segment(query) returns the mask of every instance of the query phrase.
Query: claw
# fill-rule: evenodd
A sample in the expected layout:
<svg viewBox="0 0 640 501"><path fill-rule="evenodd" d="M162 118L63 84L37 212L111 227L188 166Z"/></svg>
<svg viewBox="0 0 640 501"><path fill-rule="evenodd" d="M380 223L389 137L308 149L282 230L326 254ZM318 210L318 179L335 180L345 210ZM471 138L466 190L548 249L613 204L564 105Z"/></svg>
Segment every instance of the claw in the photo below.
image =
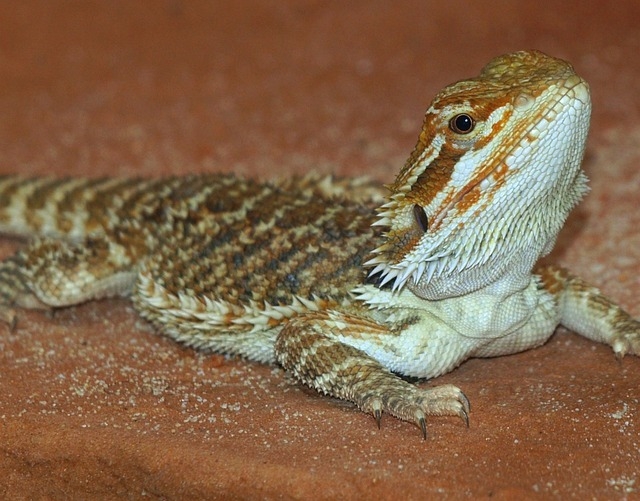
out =
<svg viewBox="0 0 640 501"><path fill-rule="evenodd" d="M624 342L620 340L617 340L612 343L612 347L616 358L619 363L625 356L628 350L628 348L627 343Z"/></svg>
<svg viewBox="0 0 640 501"><path fill-rule="evenodd" d="M381 421L382 413L381 409L375 409L373 412L374 417L376 421L379 430L381 427Z"/></svg>
<svg viewBox="0 0 640 501"><path fill-rule="evenodd" d="M427 439L426 421L424 416L422 416L418 418L418 424L422 432L423 440Z"/></svg>
<svg viewBox="0 0 640 501"><path fill-rule="evenodd" d="M465 413L468 414L470 413L470 403L468 399L464 393L460 391L460 401L462 404L464 408Z"/></svg>
<svg viewBox="0 0 640 501"><path fill-rule="evenodd" d="M462 407L458 413L459 417L463 420L467 428L469 428L469 423L470 403L468 399L464 393L460 392L459 400L462 405Z"/></svg>
<svg viewBox="0 0 640 501"><path fill-rule="evenodd" d="M461 409L458 415L464 422L467 428L469 428L469 417L467 412L465 409Z"/></svg>

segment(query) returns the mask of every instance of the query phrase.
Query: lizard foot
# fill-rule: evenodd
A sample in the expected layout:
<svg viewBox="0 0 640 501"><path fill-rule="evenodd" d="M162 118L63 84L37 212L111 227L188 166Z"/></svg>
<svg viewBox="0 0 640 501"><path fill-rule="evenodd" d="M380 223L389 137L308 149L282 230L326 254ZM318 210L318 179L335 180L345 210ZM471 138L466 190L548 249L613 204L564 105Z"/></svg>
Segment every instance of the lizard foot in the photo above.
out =
<svg viewBox="0 0 640 501"><path fill-rule="evenodd" d="M0 304L0 324L5 324L8 328L11 333L15 330L17 323L17 315L14 309L8 306Z"/></svg>
<svg viewBox="0 0 640 501"><path fill-rule="evenodd" d="M418 388L399 379L394 386L398 383L404 383L400 392L399 388L388 391L382 390L379 395L373 395L365 400L361 405L363 411L372 413L380 429L382 413L386 412L400 419L415 423L421 430L424 439L427 439L426 417L431 415L442 416L458 416L469 428L469 421L470 405L468 399L460 389L452 385L443 385L426 389Z"/></svg>
<svg viewBox="0 0 640 501"><path fill-rule="evenodd" d="M622 359L626 354L640 356L640 322L622 312L625 318L623 318L618 322L616 331L611 340L611 345L617 358ZM619 316L623 316L621 313Z"/></svg>

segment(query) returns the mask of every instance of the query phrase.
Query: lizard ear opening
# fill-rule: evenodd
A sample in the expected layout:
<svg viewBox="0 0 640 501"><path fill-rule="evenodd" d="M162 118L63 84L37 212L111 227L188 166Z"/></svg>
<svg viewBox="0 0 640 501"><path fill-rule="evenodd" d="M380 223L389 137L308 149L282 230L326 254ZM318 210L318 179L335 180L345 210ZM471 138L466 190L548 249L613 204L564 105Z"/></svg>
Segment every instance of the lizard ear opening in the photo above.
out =
<svg viewBox="0 0 640 501"><path fill-rule="evenodd" d="M428 218L424 210L424 208L417 204L413 208L414 216L415 220L422 232L426 233L428 229L429 223Z"/></svg>

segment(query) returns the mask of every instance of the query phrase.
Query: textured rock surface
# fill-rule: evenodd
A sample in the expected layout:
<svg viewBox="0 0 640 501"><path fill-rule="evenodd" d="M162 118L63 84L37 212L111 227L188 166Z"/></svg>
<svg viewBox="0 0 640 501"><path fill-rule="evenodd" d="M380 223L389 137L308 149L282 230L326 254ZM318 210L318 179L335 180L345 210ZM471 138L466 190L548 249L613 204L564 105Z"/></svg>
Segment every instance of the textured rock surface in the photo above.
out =
<svg viewBox="0 0 640 501"><path fill-rule="evenodd" d="M388 183L413 146L424 109L435 92L453 80L472 75L493 56L516 49L536 48L570 60L591 84L595 109L586 167L593 189L563 232L553 257L588 278L640 317L640 208L640 128L639 3L629 0L612 3L511 1L430 6L424 1L370 2L212 2L184 1L41 2L26 0L0 4L0 173L79 175L136 174L141 176L219 170L260 177L310 171L369 175ZM25 313L16 332L0 331L0 496L7 499L152 498L166 499L231 498L425 498L431 495L504 499L539 497L620 498L640 490L640 358L616 362L610 349L561 331L542 349L492 360L473 360L437 381L458 384L472 400L471 428L465 429L457 419L431 419L426 443L414 426L386 417L378 431L373 418L293 384L279 369L193 353L153 334L125 301L115 299L60 311L51 319L37 313ZM8 255L18 243L1 240L0 253Z"/></svg>

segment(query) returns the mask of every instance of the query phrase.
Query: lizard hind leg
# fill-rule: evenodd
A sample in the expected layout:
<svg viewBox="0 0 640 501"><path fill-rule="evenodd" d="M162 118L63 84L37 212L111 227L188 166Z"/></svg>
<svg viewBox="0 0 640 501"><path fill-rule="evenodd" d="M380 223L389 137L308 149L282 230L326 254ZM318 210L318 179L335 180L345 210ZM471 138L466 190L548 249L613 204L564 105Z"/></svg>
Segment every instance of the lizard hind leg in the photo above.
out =
<svg viewBox="0 0 640 501"><path fill-rule="evenodd" d="M379 427L382 413L387 412L399 419L415 423L421 430L426 439L426 415L451 415L460 417L468 427L469 402L461 390L452 385L443 385L428 389L421 389L395 375L373 357L341 340L348 329L357 329L358 335L370 334L375 335L384 327L372 321L351 315L330 311L308 313L291 319L278 336L275 345L275 351L278 362L298 380L322 393L353 402L363 411L374 416Z"/></svg>
<svg viewBox="0 0 640 501"><path fill-rule="evenodd" d="M36 240L13 256L0 263L0 320L14 327L16 320L15 307L30 309L49 309L79 304L90 300L127 294L131 289L135 276L135 268L130 259L105 238L99 236L77 243L48 239Z"/></svg>

